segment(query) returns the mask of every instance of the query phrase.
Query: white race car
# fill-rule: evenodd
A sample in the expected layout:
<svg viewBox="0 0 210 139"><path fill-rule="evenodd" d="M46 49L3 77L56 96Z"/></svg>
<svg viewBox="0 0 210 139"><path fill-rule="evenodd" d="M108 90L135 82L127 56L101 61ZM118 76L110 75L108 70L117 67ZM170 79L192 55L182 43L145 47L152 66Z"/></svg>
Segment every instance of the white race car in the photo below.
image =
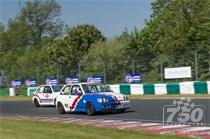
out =
<svg viewBox="0 0 210 139"><path fill-rule="evenodd" d="M112 92L108 89L103 86L93 83L74 83L76 84L69 85L65 85L58 96L56 100L56 108L58 112L58 113L63 114L66 112L85 112L89 115L93 115L97 112L113 111L126 112L124 111L130 107L130 101L129 101L127 96L120 94Z"/></svg>
<svg viewBox="0 0 210 139"><path fill-rule="evenodd" d="M63 85L40 85L36 90L32 97L32 102L34 103L35 107L44 106L51 106L49 105L55 106L56 99L59 94L61 89L62 89Z"/></svg>

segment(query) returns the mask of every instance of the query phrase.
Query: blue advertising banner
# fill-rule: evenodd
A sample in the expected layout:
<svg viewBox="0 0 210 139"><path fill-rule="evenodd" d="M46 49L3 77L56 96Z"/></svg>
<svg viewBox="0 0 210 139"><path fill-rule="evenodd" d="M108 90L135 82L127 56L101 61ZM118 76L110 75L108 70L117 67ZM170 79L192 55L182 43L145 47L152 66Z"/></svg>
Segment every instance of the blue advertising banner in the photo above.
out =
<svg viewBox="0 0 210 139"><path fill-rule="evenodd" d="M22 85L22 84L21 80L12 80L11 82L11 86L14 87L18 87Z"/></svg>
<svg viewBox="0 0 210 139"><path fill-rule="evenodd" d="M78 77L66 77L65 81L66 83L66 84L79 83L80 82L80 78Z"/></svg>
<svg viewBox="0 0 210 139"><path fill-rule="evenodd" d="M125 82L130 83L139 83L141 81L142 77L142 75L140 74L127 74L125 77Z"/></svg>
<svg viewBox="0 0 210 139"><path fill-rule="evenodd" d="M58 78L56 77L52 78L47 78L45 81L46 85L54 85L58 84Z"/></svg>
<svg viewBox="0 0 210 139"><path fill-rule="evenodd" d="M29 87L36 86L37 84L37 80L35 79L28 79L30 80L25 80L25 85Z"/></svg>
<svg viewBox="0 0 210 139"><path fill-rule="evenodd" d="M87 81L87 82L96 83L102 83L102 76L88 76Z"/></svg>

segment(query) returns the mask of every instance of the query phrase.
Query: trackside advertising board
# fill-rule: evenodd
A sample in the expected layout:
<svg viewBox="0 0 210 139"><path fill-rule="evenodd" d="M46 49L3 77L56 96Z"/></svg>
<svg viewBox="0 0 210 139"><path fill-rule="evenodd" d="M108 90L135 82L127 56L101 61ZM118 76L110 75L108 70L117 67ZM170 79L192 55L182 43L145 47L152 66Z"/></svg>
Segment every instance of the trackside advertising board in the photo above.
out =
<svg viewBox="0 0 210 139"><path fill-rule="evenodd" d="M79 83L80 82L80 78L78 77L66 77L65 80L66 84Z"/></svg>
<svg viewBox="0 0 210 139"><path fill-rule="evenodd" d="M18 87L22 85L22 84L21 80L12 80L10 84L12 88L13 87Z"/></svg>
<svg viewBox="0 0 210 139"><path fill-rule="evenodd" d="M87 82L96 83L102 83L102 76L88 76L87 78Z"/></svg>
<svg viewBox="0 0 210 139"><path fill-rule="evenodd" d="M165 79L170 79L185 78L191 78L191 68L190 66L188 67L181 67L169 68L165 68L164 71L164 75Z"/></svg>
<svg viewBox="0 0 210 139"><path fill-rule="evenodd" d="M140 83L141 79L142 79L142 75L140 74L127 74L125 77L125 82L130 83Z"/></svg>
<svg viewBox="0 0 210 139"><path fill-rule="evenodd" d="M47 78L45 81L46 85L54 85L58 84L58 78L56 77L52 77L54 78Z"/></svg>
<svg viewBox="0 0 210 139"><path fill-rule="evenodd" d="M37 85L37 80L35 79L28 79L30 80L25 80L25 85L28 87L32 87Z"/></svg>

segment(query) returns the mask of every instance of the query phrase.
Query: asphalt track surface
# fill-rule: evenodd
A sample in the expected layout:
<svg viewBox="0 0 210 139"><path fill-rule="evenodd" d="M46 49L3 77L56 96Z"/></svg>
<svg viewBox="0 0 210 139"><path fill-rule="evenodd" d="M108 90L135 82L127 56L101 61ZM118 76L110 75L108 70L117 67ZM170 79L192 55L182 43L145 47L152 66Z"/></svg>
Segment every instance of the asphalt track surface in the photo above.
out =
<svg viewBox="0 0 210 139"><path fill-rule="evenodd" d="M69 113L61 115L57 113L56 108L54 107L43 107L35 108L31 101L0 101L0 115L18 115L45 116L68 117L78 118L93 119L103 119L124 120L131 120L149 122L162 122L163 118L163 107L166 105L172 105L174 100L170 99L147 99L145 100L131 100L131 108L124 113L100 113L94 116L88 116L84 113ZM210 99L193 99L192 102L196 105L202 105L206 108L204 109L205 115L205 124L209 126L210 124Z"/></svg>

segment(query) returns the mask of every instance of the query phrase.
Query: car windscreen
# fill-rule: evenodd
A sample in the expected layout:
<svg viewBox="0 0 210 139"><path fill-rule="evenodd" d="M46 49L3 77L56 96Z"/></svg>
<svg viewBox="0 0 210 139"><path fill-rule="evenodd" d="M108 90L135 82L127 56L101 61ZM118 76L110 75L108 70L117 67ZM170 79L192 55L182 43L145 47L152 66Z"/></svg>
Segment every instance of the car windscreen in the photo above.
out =
<svg viewBox="0 0 210 139"><path fill-rule="evenodd" d="M52 86L52 88L54 92L58 92L62 89L63 85L54 85L56 86Z"/></svg>
<svg viewBox="0 0 210 139"><path fill-rule="evenodd" d="M97 85L98 90L101 92L113 92L108 86L102 85Z"/></svg>
<svg viewBox="0 0 210 139"><path fill-rule="evenodd" d="M82 84L83 89L85 93L99 93L100 92L96 85L92 84Z"/></svg>

